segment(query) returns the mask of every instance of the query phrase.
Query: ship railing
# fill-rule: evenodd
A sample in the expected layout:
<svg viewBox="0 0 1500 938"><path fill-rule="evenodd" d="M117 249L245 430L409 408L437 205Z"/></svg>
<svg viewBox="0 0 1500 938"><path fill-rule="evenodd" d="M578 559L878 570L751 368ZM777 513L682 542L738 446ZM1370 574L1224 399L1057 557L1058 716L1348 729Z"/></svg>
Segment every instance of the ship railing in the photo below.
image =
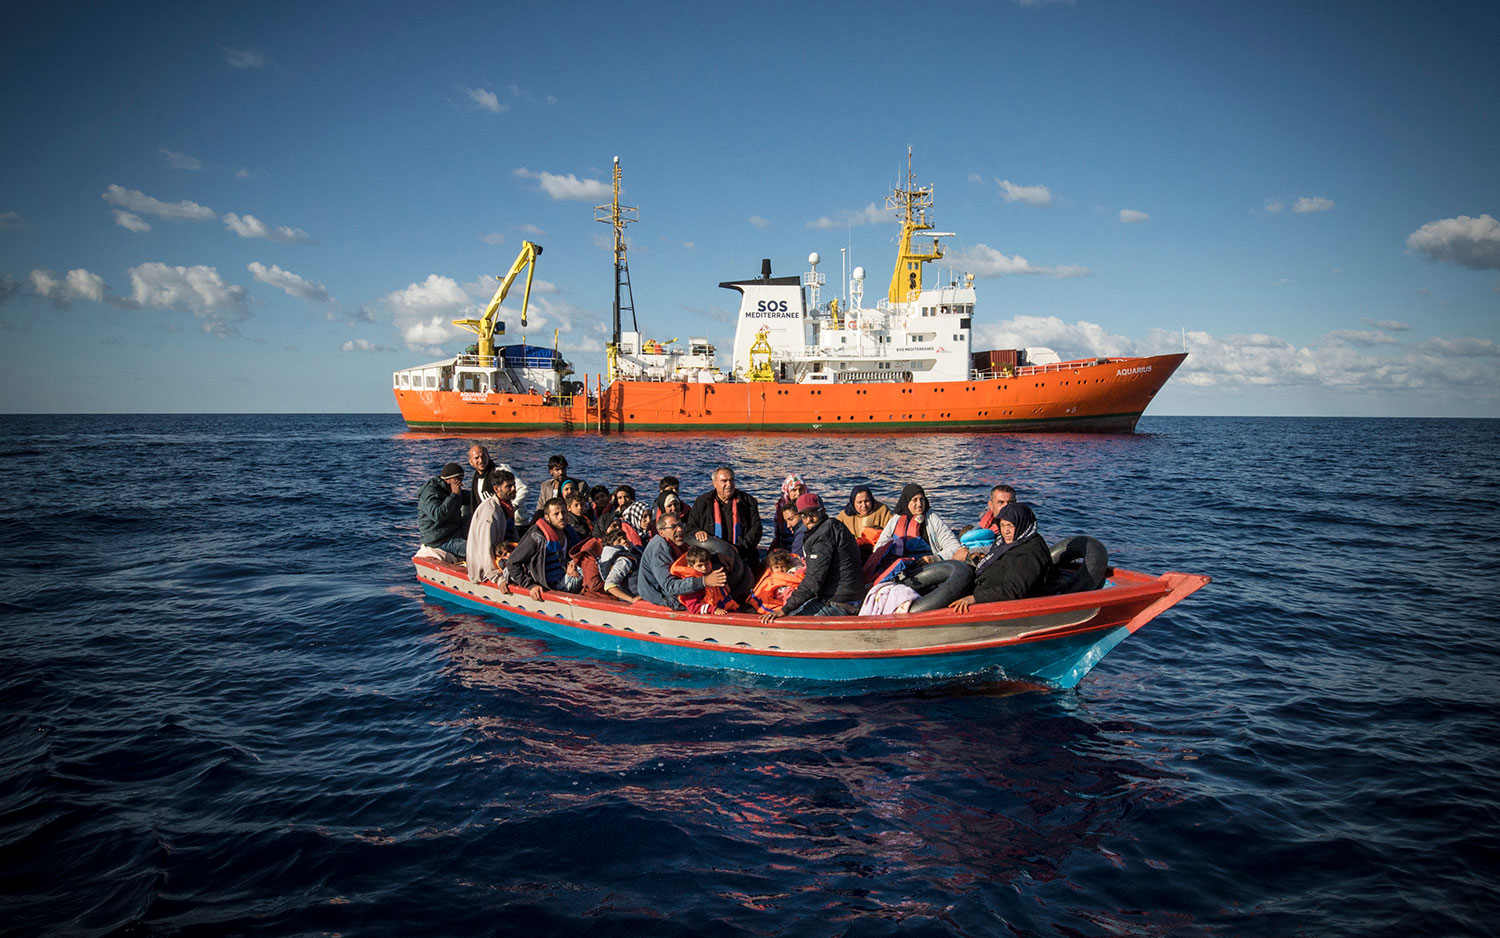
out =
<svg viewBox="0 0 1500 938"><path fill-rule="evenodd" d="M1016 376L1026 376L1076 370L1079 366L1088 365L1106 364L1111 360L1105 356L1091 360L1079 360L1038 365L1019 366L1016 370Z"/></svg>
<svg viewBox="0 0 1500 938"><path fill-rule="evenodd" d="M490 360L488 364L481 361L481 357L477 355L459 354L456 358L456 366L483 367L492 368L497 367L499 356L490 356Z"/></svg>

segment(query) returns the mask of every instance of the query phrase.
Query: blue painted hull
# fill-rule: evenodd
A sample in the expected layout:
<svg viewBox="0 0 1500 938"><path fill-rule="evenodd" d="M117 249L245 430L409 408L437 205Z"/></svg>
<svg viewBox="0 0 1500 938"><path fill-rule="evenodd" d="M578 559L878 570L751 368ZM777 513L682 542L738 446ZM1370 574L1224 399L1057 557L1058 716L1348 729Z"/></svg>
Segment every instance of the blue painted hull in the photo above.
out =
<svg viewBox="0 0 1500 938"><path fill-rule="evenodd" d="M942 679L994 671L1005 678L1036 680L1064 688L1074 687L1108 652L1132 631L1122 624L969 651L931 652L861 657L818 657L793 654L745 653L728 648L708 648L652 640L646 636L580 628L568 619L515 612L423 581L428 597L453 605L494 615L508 622L604 652L640 656L689 667L735 670L777 678L844 681L879 678Z"/></svg>

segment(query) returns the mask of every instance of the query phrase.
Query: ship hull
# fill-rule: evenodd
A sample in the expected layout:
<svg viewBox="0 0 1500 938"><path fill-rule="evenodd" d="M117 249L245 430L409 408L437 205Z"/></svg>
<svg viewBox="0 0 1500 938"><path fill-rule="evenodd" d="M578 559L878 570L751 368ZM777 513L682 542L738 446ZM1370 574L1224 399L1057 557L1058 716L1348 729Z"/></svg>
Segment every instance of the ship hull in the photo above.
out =
<svg viewBox="0 0 1500 938"><path fill-rule="evenodd" d="M688 383L617 380L596 394L554 398L532 395L396 389L396 401L409 428L421 431L481 430L495 432L578 431L797 432L909 433L914 432L1053 432L1131 433L1146 407L1187 356L1181 354L1104 361L1086 360L1039 367L1011 377L957 382L911 383L788 384L767 382Z"/></svg>

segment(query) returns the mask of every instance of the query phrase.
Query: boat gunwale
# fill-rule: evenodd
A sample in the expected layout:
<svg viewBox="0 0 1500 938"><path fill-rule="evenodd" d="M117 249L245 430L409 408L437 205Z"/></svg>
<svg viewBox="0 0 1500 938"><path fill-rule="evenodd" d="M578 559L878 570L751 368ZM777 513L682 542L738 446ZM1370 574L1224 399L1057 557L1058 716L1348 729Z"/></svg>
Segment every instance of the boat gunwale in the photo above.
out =
<svg viewBox="0 0 1500 938"><path fill-rule="evenodd" d="M775 628L808 631L914 629L932 626L970 625L999 622L1097 607L1111 607L1139 601L1155 601L1173 592L1172 586L1161 578L1116 567L1112 579L1128 578L1134 583L1085 592L972 605L966 614L954 614L946 608L891 616L784 616L777 619ZM663 621L748 625L750 620L760 620L757 613L730 613L723 616L698 614L672 609L642 600L629 604L548 590L541 601L565 606L626 613ZM466 568L444 563L433 558L412 557L413 563L459 578L473 586L496 592L502 588L493 583L468 581ZM508 584L505 595L530 596L525 588Z"/></svg>

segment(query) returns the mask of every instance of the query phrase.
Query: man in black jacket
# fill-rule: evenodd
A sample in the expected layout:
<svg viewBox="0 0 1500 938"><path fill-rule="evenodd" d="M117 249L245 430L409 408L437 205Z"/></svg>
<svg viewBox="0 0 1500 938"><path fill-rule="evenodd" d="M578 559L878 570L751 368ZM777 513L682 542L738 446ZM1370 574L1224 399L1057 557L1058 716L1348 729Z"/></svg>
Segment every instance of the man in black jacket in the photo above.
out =
<svg viewBox="0 0 1500 938"><path fill-rule="evenodd" d="M712 536L718 537L732 544L741 560L752 574L758 575L760 568L759 544L763 533L756 499L736 487L733 469L720 465L712 475L713 488L696 499L684 522L687 536L701 542Z"/></svg>
<svg viewBox="0 0 1500 938"><path fill-rule="evenodd" d="M782 609L773 609L760 617L767 624L782 615L855 615L864 592L861 556L854 536L843 523L829 520L818 496L807 492L797 499L796 507L807 532L804 539L807 564L803 580L788 598Z"/></svg>

